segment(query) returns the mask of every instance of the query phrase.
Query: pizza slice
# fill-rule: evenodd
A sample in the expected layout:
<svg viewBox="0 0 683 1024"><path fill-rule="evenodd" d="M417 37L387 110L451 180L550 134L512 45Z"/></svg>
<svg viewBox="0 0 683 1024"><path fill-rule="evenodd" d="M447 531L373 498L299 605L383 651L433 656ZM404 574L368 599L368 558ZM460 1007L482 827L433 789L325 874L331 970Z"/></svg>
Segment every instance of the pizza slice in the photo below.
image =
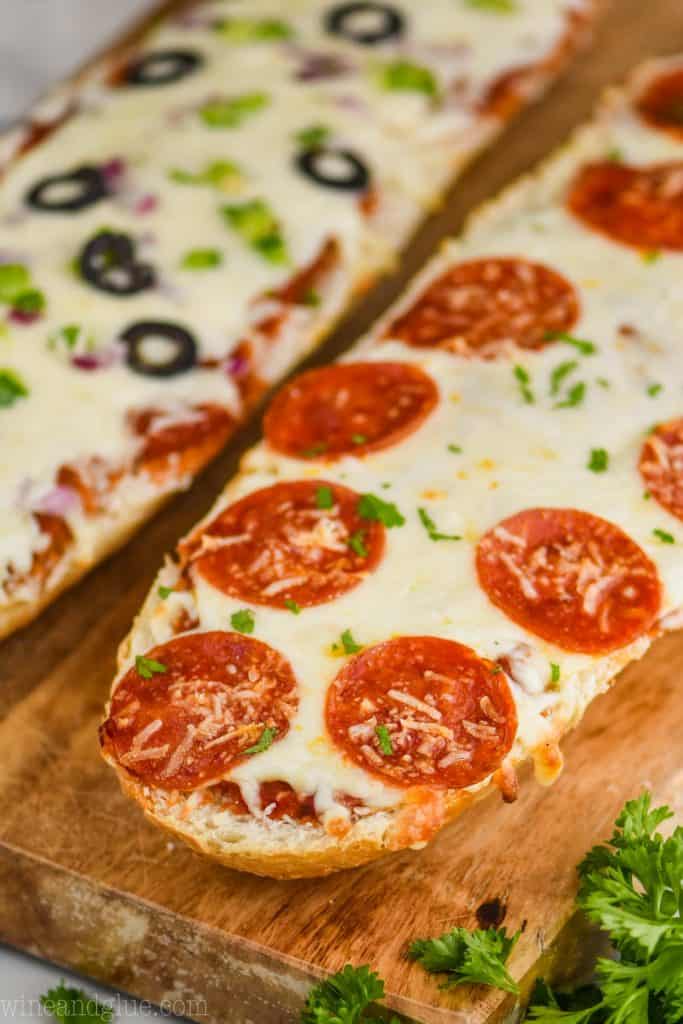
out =
<svg viewBox="0 0 683 1024"><path fill-rule="evenodd" d="M359 292L392 263L400 246L455 173L559 69L579 45L595 13L593 0L519 0L500 9L468 0L431 0L430 4L254 0L247 14L220 1L170 7L168 15L141 37L118 49L47 100L2 142L0 199L0 409L4 455L0 469L0 637L20 625L119 544L174 491L186 486L250 412L261 395L322 338Z"/></svg>
<svg viewBox="0 0 683 1024"><path fill-rule="evenodd" d="M474 218L462 238L447 245L398 303L340 362L296 376L276 397L264 417L264 440L245 456L240 473L163 568L120 654L119 669L101 732L103 755L151 820L222 863L260 874L287 877L322 874L427 842L445 823L493 788L508 802L517 794L516 765L531 757L540 782L550 783L563 768L559 741L625 664L642 655L659 632L680 626L683 601L683 393L681 275L683 257L683 59L644 66L624 93L610 93L598 118L537 172L511 188Z"/></svg>

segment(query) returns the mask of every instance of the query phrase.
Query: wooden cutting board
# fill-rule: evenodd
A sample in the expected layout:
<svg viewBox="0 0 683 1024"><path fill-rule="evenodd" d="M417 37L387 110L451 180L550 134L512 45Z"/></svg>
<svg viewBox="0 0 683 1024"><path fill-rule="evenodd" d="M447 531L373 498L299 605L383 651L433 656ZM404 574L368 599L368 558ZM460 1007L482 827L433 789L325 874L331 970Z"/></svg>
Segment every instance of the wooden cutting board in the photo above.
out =
<svg viewBox="0 0 683 1024"><path fill-rule="evenodd" d="M276 1024L295 1020L311 980L346 963L371 963L386 978L389 1005L411 1021L436 1024L502 1019L511 1001L481 990L440 991L436 982L404 959L411 938L437 934L456 924L475 927L480 906L497 898L507 910L505 924L526 929L511 961L514 975L528 978L570 917L575 890L575 865L594 842L606 836L620 805L646 785L683 815L683 637L662 639L641 664L627 671L611 694L598 700L565 747L567 766L564 777L549 791L526 776L519 802L506 807L492 797L452 826L425 852L400 854L374 865L325 880L282 883L249 877L213 866L156 832L120 794L113 776L97 755L97 726L114 667L114 654L167 549L207 509L258 427L248 428L195 485L123 550L3 647L0 669L0 939L208 1024ZM316 360L328 359L348 343L394 295L444 234L458 229L467 210L535 162L589 114L604 83L618 80L643 57L683 50L680 0L616 0L596 33L595 46L542 104L523 116L494 149L461 180L445 209L418 234L396 277L360 306Z"/></svg>

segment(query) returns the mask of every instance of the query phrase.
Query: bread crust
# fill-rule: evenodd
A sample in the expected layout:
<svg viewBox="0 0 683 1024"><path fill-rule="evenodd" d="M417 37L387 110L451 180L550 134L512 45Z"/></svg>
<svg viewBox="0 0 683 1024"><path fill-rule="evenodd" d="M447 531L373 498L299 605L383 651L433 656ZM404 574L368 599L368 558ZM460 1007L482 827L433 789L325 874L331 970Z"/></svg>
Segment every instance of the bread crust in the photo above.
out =
<svg viewBox="0 0 683 1024"><path fill-rule="evenodd" d="M343 838L327 834L322 827L308 827L239 815L220 809L223 831L231 837L228 841L215 836L185 804L179 812L164 805L164 795L156 794L119 765L103 746L102 756L115 771L124 794L138 804L149 821L204 856L226 867L266 877L285 879L324 877L337 871L357 867L402 849L422 849L433 836L474 804L497 792L507 801L516 797L516 791L508 792L507 779L516 779L515 769L529 758L514 751L506 760L504 778L498 773L473 789L444 791L439 816L417 841L411 842L410 829L401 829L403 807L359 820ZM652 637L643 637L627 647L602 660L593 672L585 674L571 718L555 715L541 746L528 752L534 764L537 781L548 786L561 774L563 762L559 747L560 740L579 723L593 698L611 688L622 669L645 654L651 643ZM118 668L124 670L130 655L131 633L123 640L118 653ZM147 602L138 618L145 618Z"/></svg>

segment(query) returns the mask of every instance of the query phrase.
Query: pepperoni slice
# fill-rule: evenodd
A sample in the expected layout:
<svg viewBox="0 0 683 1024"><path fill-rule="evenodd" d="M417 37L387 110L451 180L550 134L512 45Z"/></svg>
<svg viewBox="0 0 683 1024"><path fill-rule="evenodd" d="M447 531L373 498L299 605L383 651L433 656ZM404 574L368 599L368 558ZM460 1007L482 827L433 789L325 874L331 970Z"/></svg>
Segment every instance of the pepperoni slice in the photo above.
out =
<svg viewBox="0 0 683 1024"><path fill-rule="evenodd" d="M647 631L657 615L661 598L660 584L656 568L640 547L615 525L597 516L575 509L536 508L523 511L501 522L481 539L477 549L476 566L480 583L490 600L518 625L565 650L599 654L627 645Z"/></svg>
<svg viewBox="0 0 683 1024"><path fill-rule="evenodd" d="M299 375L276 396L264 418L265 436L271 447L291 457L308 458L319 455L332 459L351 453L360 455L393 445L419 426L438 402L438 390L431 378L418 368L406 363L369 362L339 364L312 370Z"/></svg>
<svg viewBox="0 0 683 1024"><path fill-rule="evenodd" d="M622 244L645 250L683 250L683 161L659 164L646 167L631 167L611 161L587 164L576 176L568 194L567 204L570 211L591 228Z"/></svg>
<svg viewBox="0 0 683 1024"><path fill-rule="evenodd" d="M228 770L248 756L266 730L270 730L273 743L285 737L298 703L297 683L290 664L278 651L253 638L230 632L213 631L180 636L146 653L145 679L137 668L131 668L121 680L113 695L109 716L101 729L103 747L121 766L145 783L168 789L189 791L222 778Z"/></svg>
<svg viewBox="0 0 683 1024"><path fill-rule="evenodd" d="M639 465L640 473L648 491L660 505L677 518L683 520L683 417L660 425L648 436L642 448Z"/></svg>
<svg viewBox="0 0 683 1024"><path fill-rule="evenodd" d="M440 787L461 788L477 783L496 770L512 746L517 726L516 709L503 671L468 647L452 641L428 636L404 636L369 648L351 660L338 674L327 693L326 725L336 745L355 763L397 785L410 786L427 783Z"/></svg>
<svg viewBox="0 0 683 1024"><path fill-rule="evenodd" d="M293 602L302 608L328 602L354 588L378 565L384 550L385 528L379 521L362 519L358 512L359 494L344 487L322 481L295 481L279 483L253 492L221 512L215 520L181 547L181 556L192 563L194 571L222 592L250 603L285 608Z"/></svg>
<svg viewBox="0 0 683 1024"><path fill-rule="evenodd" d="M157 480L172 477L178 478L195 474L225 443L234 427L234 420L226 409L213 404L204 404L191 407L183 418L179 419L158 408L148 408L135 411L129 415L129 425L134 433L144 439L143 446L136 459L135 470L144 470Z"/></svg>
<svg viewBox="0 0 683 1024"><path fill-rule="evenodd" d="M642 118L649 124L658 129L666 132L679 139L683 139L683 68L680 67L663 73L652 80L638 99L637 109Z"/></svg>
<svg viewBox="0 0 683 1024"><path fill-rule="evenodd" d="M430 284L413 305L393 322L385 332L386 338L397 338L415 347L440 347L461 355L476 355L493 359L512 343L524 348L537 349L547 342L549 333L569 330L579 317L578 297L571 283L549 267L519 258L488 258L459 264L451 268Z"/></svg>

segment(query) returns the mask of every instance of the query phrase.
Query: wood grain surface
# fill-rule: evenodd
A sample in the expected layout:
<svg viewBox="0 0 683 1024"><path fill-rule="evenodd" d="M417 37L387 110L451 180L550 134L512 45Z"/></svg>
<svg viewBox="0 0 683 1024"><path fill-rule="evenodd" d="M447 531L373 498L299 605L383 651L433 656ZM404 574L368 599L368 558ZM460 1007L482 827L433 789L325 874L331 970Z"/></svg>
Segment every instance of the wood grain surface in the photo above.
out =
<svg viewBox="0 0 683 1024"><path fill-rule="evenodd" d="M173 1009L183 1000L186 1013L209 1024L284 1024L295 1019L312 979L347 962L372 964L386 980L389 1005L409 1020L437 1024L502 1019L512 1008L509 998L479 989L446 992L403 956L413 937L436 934L456 924L476 927L480 904L497 897L507 909L505 923L513 929L527 922L511 963L514 976L529 979L570 917L576 885L575 865L589 846L606 835L622 802L646 786L683 816L683 698L683 637L672 636L657 643L644 662L627 670L611 693L597 701L565 745L566 773L550 791L524 776L520 801L507 807L492 798L468 813L421 853L403 853L365 868L320 881L276 882L242 875L208 864L155 831L119 792L114 776L98 757L97 728L113 671L116 645L126 633L165 552L205 512L259 428L247 428L195 484L123 550L45 612L38 621L3 645L0 669L0 939ZM621 79L643 57L683 50L683 18L679 0L616 0L597 29L594 47L541 105L526 113L462 179L441 213L420 230L396 275L359 306L314 360L323 361L345 348L398 291L444 235L458 230L467 212L562 141L576 124L588 117L604 84ZM572 958L583 946L575 937Z"/></svg>

